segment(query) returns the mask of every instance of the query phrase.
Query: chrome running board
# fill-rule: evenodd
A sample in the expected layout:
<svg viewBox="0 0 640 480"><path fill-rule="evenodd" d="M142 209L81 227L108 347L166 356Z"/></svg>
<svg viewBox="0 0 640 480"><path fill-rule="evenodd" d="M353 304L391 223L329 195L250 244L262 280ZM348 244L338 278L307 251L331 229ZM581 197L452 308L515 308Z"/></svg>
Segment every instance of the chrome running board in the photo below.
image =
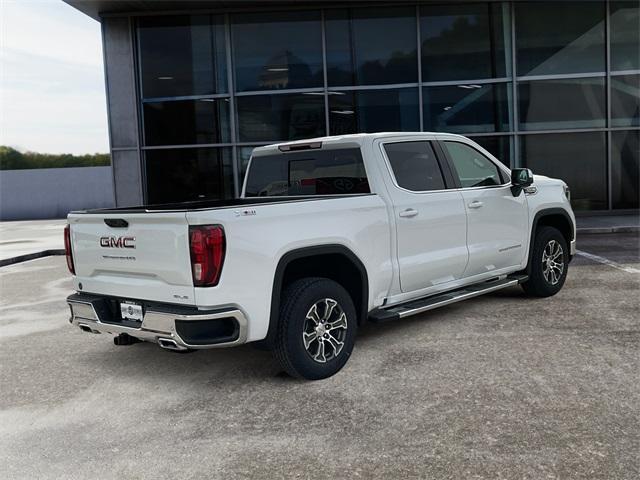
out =
<svg viewBox="0 0 640 480"><path fill-rule="evenodd" d="M472 285L459 289L392 306L375 310L369 314L369 320L375 323L386 322L418 314L441 307L478 296L522 283L529 278L525 275L514 275L516 274L501 278L495 279Z"/></svg>

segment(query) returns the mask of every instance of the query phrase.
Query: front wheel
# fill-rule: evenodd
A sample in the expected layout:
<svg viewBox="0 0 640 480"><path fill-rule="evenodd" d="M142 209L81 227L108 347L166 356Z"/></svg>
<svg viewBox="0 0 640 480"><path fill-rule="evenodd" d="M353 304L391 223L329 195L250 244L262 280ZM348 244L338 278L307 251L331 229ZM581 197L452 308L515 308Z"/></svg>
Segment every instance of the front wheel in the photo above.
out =
<svg viewBox="0 0 640 480"><path fill-rule="evenodd" d="M275 355L281 365L291 376L313 380L326 378L335 374L345 365L353 350L357 325L356 311L351 298L347 291L339 284L329 278L303 278L294 282L285 289L283 296L275 348Z"/></svg>
<svg viewBox="0 0 640 480"><path fill-rule="evenodd" d="M560 291L564 284L567 275L569 259L569 253L565 239L558 229L548 226L543 226L537 230L532 249L529 279L521 285L528 295L540 297L546 297L554 295Z"/></svg>

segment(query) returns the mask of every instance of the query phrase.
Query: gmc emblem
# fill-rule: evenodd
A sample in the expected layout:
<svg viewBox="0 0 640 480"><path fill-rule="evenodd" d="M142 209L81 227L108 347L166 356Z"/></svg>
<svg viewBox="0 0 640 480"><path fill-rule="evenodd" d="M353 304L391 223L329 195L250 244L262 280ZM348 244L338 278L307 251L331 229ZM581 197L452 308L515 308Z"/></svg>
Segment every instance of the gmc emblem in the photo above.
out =
<svg viewBox="0 0 640 480"><path fill-rule="evenodd" d="M135 237L100 237L100 246L106 248L130 248L135 249Z"/></svg>

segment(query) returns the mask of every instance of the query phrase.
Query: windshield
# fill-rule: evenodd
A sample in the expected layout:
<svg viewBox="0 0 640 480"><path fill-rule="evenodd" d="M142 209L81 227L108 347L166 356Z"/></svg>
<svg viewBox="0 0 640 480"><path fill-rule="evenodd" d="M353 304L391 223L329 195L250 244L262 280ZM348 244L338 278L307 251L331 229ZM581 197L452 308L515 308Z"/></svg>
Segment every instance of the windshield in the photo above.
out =
<svg viewBox="0 0 640 480"><path fill-rule="evenodd" d="M346 148L327 150L313 150L260 156L252 158L247 177L245 197L272 196L293 196L316 195L355 194L370 193L369 187L361 153L359 148Z"/></svg>

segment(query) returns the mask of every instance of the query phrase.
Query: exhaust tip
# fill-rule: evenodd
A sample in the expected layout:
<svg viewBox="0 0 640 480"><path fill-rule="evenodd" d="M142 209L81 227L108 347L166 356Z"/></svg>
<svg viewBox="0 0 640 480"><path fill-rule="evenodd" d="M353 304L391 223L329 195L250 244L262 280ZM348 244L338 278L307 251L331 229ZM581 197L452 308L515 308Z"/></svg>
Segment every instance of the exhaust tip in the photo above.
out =
<svg viewBox="0 0 640 480"><path fill-rule="evenodd" d="M91 328L89 325L83 323L79 323L78 326L82 331L88 333L99 334L100 332Z"/></svg>
<svg viewBox="0 0 640 480"><path fill-rule="evenodd" d="M168 338L158 338L158 343L162 348L170 350L181 351L186 350L186 348L179 345L177 343L175 340Z"/></svg>

